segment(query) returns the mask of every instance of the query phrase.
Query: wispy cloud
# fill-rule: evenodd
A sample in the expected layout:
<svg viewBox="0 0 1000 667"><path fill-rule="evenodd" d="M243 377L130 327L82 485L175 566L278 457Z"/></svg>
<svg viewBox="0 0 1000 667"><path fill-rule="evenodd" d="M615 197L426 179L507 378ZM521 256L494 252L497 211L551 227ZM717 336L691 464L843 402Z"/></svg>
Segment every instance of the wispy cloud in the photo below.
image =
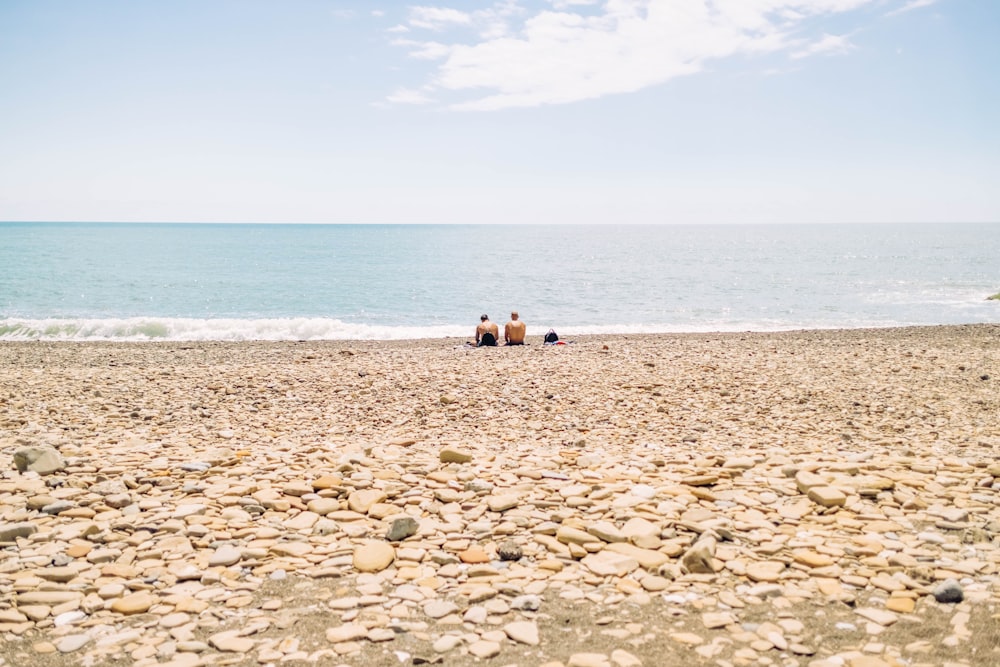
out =
<svg viewBox="0 0 1000 667"><path fill-rule="evenodd" d="M449 8L423 7L412 7L409 22L413 27L439 31L455 25L467 26L472 24L472 17L470 13Z"/></svg>
<svg viewBox="0 0 1000 667"><path fill-rule="evenodd" d="M639 90L702 71L710 61L736 56L786 52L791 59L820 54L846 53L854 48L847 37L823 33L824 19L882 2L884 0L605 0L599 5L589 0L549 0L540 6L536 0L529 9L528 0L506 0L473 10L425 6L412 7L406 25L415 39L393 41L416 59L440 59L424 87L461 99L449 105L454 109L487 110L566 103ZM433 33L433 40L415 38L422 32ZM910 4L931 2L927 0L911 0Z"/></svg>
<svg viewBox="0 0 1000 667"><path fill-rule="evenodd" d="M387 97L386 101L393 104L420 105L424 105L433 102L432 98L422 91L402 88L396 90L393 94Z"/></svg>
<svg viewBox="0 0 1000 667"><path fill-rule="evenodd" d="M825 34L820 39L799 50L792 53L791 57L797 59L817 55L842 55L847 53L855 48L846 35L842 36Z"/></svg>
<svg viewBox="0 0 1000 667"><path fill-rule="evenodd" d="M938 0L910 0L901 6L884 14L889 17L905 13L935 4Z"/></svg>

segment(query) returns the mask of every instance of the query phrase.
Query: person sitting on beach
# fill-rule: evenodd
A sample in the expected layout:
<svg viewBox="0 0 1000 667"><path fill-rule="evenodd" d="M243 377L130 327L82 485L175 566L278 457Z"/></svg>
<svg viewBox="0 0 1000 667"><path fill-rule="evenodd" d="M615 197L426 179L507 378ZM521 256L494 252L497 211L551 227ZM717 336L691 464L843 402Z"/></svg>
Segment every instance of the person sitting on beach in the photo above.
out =
<svg viewBox="0 0 1000 667"><path fill-rule="evenodd" d="M506 345L510 346L517 345L524 345L524 341L526 333L526 326L524 322L519 320L519 316L517 311L511 311L511 320L505 326L504 337Z"/></svg>
<svg viewBox="0 0 1000 667"><path fill-rule="evenodd" d="M489 320L488 315L482 314L480 323L476 329L476 347L489 346L496 346L499 335L498 326Z"/></svg>

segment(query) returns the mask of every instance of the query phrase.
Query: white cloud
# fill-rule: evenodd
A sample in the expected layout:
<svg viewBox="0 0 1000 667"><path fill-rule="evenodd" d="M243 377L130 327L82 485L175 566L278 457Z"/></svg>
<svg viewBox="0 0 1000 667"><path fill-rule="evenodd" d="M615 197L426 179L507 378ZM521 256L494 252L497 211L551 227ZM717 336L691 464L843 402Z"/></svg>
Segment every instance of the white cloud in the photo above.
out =
<svg viewBox="0 0 1000 667"><path fill-rule="evenodd" d="M414 58L418 59L433 60L444 58L449 54L453 47L436 42L423 42L399 39L392 42L393 46L404 46L410 49L409 55Z"/></svg>
<svg viewBox="0 0 1000 667"><path fill-rule="evenodd" d="M411 8L407 24L412 31L428 30L440 34L459 28L462 33L448 39L395 41L409 50L412 57L442 59L426 85L433 90L464 98L450 106L455 109L486 110L565 103L636 91L703 70L710 61L744 54L787 53L794 58L824 53L845 53L854 48L847 37L822 33L823 19L880 3L884 0L604 0L600 7L587 0L549 0L549 9L529 8L515 0L506 0L472 11L423 6ZM929 0L910 0L912 4Z"/></svg>
<svg viewBox="0 0 1000 667"><path fill-rule="evenodd" d="M933 5L938 1L936 0L910 0L902 6L886 13L885 15L889 17L898 15L917 9Z"/></svg>
<svg viewBox="0 0 1000 667"><path fill-rule="evenodd" d="M810 44L805 48L792 53L791 57L795 59L824 54L829 55L842 55L847 53L855 48L850 41L848 36L841 36L824 34L822 38Z"/></svg>
<svg viewBox="0 0 1000 667"><path fill-rule="evenodd" d="M385 99L389 102L395 104L420 105L428 104L434 101L427 94L419 90L401 88Z"/></svg>
<svg viewBox="0 0 1000 667"><path fill-rule="evenodd" d="M469 13L447 8L423 7L414 7L411 11L410 23L414 27L439 31L457 25L471 25L473 17Z"/></svg>
<svg viewBox="0 0 1000 667"><path fill-rule="evenodd" d="M375 17L376 18L381 18L385 16L385 11L376 9L371 11L371 16Z"/></svg>

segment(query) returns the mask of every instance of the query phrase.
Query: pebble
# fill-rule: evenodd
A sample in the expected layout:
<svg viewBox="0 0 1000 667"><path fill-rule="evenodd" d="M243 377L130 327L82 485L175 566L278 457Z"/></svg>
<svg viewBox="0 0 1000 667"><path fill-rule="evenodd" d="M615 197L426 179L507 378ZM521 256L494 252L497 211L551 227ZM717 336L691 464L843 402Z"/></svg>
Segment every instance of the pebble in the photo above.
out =
<svg viewBox="0 0 1000 667"><path fill-rule="evenodd" d="M144 613L150 609L157 601L157 597L146 591L142 591L130 594L112 601L111 606L112 611L125 615L130 615Z"/></svg>
<svg viewBox="0 0 1000 667"><path fill-rule="evenodd" d="M940 603L956 603L961 602L964 598L964 592L960 583L954 579L947 579L936 586L933 591L933 595L936 601Z"/></svg>
<svg viewBox="0 0 1000 667"><path fill-rule="evenodd" d="M18 449L13 453L13 464L20 473L32 472L42 475L50 475L62 470L67 466L66 461L57 449L50 446L31 446Z"/></svg>
<svg viewBox="0 0 1000 667"><path fill-rule="evenodd" d="M473 656L480 659L487 659L495 656L499 654L502 647L500 643L495 641L479 640L471 643L468 647L469 653Z"/></svg>
<svg viewBox="0 0 1000 667"><path fill-rule="evenodd" d="M419 529L419 522L414 518L410 516L405 516L393 519L391 524L386 534L386 540L393 542L398 542L416 534Z"/></svg>
<svg viewBox="0 0 1000 667"><path fill-rule="evenodd" d="M502 628L509 638L517 642L533 646L537 646L540 642L539 630L537 624L531 621L520 621L507 624Z"/></svg>
<svg viewBox="0 0 1000 667"><path fill-rule="evenodd" d="M71 653L79 650L88 644L91 640L90 636L86 634L75 634L65 636L59 639L55 645L57 650L61 653Z"/></svg>
<svg viewBox="0 0 1000 667"><path fill-rule="evenodd" d="M593 653L575 653L570 656L567 665L569 667L612 667L606 654Z"/></svg>
<svg viewBox="0 0 1000 667"><path fill-rule="evenodd" d="M385 569L391 565L395 558L395 551L391 545L383 542L370 541L354 549L352 561L354 568L361 572L378 572Z"/></svg>

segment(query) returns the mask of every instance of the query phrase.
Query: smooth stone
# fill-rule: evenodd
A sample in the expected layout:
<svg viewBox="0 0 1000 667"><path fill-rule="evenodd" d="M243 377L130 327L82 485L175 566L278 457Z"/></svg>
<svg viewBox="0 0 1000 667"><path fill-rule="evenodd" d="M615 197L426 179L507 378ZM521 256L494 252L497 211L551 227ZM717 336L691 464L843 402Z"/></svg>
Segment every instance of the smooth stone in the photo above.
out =
<svg viewBox="0 0 1000 667"><path fill-rule="evenodd" d="M523 550L517 543L512 540L507 540L500 544L498 548L498 555L502 561L517 561L523 557Z"/></svg>
<svg viewBox="0 0 1000 667"><path fill-rule="evenodd" d="M38 527L32 523L23 522L19 523L5 524L0 525L0 542L12 542L19 538L25 538L37 533Z"/></svg>
<svg viewBox="0 0 1000 667"><path fill-rule="evenodd" d="M459 558L463 563L470 564L481 564L490 562L490 557L482 548L477 545L475 545L463 551L458 554Z"/></svg>
<svg viewBox="0 0 1000 667"><path fill-rule="evenodd" d="M495 512L503 512L516 507L520 504L521 496L514 494L490 496L487 500L487 505L490 511Z"/></svg>
<svg viewBox="0 0 1000 667"><path fill-rule="evenodd" d="M481 659L487 659L495 656L499 654L501 650L501 644L495 641L479 640L470 644L468 648L469 653L475 657Z"/></svg>
<svg viewBox="0 0 1000 667"><path fill-rule="evenodd" d="M829 507L844 506L848 497L842 492L834 487L824 486L820 486L809 489L807 497L814 502L824 507Z"/></svg>
<svg viewBox="0 0 1000 667"><path fill-rule="evenodd" d="M105 496L104 501L105 504L113 509L121 509L130 505L133 503L131 495L127 493L121 493L119 494L114 494Z"/></svg>
<svg viewBox="0 0 1000 667"><path fill-rule="evenodd" d="M708 537L698 540L682 557L681 562L683 566L689 573L698 574L713 574L715 571L713 565L717 544L714 538Z"/></svg>
<svg viewBox="0 0 1000 667"><path fill-rule="evenodd" d="M309 530L313 528L321 518L319 514L311 511L304 511L299 513L284 523L285 527L290 530L296 531L305 530Z"/></svg>
<svg viewBox="0 0 1000 667"><path fill-rule="evenodd" d="M446 447L439 451L439 460L443 463L468 463L473 460L473 456L471 452L462 449L451 447Z"/></svg>
<svg viewBox="0 0 1000 667"><path fill-rule="evenodd" d="M326 640L332 643L343 643L356 641L367 637L369 630L364 625L352 623L348 623L340 626L329 628L326 632Z"/></svg>
<svg viewBox="0 0 1000 667"><path fill-rule="evenodd" d="M382 491L375 489L363 489L363 490L352 492L348 498L348 506L350 510L362 514L367 514L372 507L386 499L387 495Z"/></svg>
<svg viewBox="0 0 1000 667"><path fill-rule="evenodd" d="M881 626L888 626L893 624L899 620L898 614L883 609L871 608L860 608L855 610L856 614Z"/></svg>
<svg viewBox="0 0 1000 667"><path fill-rule="evenodd" d="M235 564L242 560L242 551L234 546L228 545L223 545L210 555L208 563L209 567L219 567L217 566L227 567Z"/></svg>
<svg viewBox="0 0 1000 667"><path fill-rule="evenodd" d="M628 556L608 551L604 551L597 553L587 555L580 561L585 567L598 576L623 576L634 570L639 568L639 564L637 560Z"/></svg>
<svg viewBox="0 0 1000 667"><path fill-rule="evenodd" d="M727 626L735 623L736 621L733 615L727 612L709 612L702 614L702 622L707 629L715 629Z"/></svg>
<svg viewBox="0 0 1000 667"><path fill-rule="evenodd" d="M537 624L532 621L518 621L506 624L503 628L504 631L509 638L517 642L533 646L537 646L540 642L539 631Z"/></svg>
<svg viewBox="0 0 1000 667"><path fill-rule="evenodd" d="M183 504L177 506L171 516L174 519L184 519L190 516L204 515L208 508L203 504Z"/></svg>
<svg viewBox="0 0 1000 667"><path fill-rule="evenodd" d="M752 581L759 582L773 582L779 580L786 568L785 563L778 561L756 561L747 565L746 570L746 574Z"/></svg>
<svg viewBox="0 0 1000 667"><path fill-rule="evenodd" d="M156 596L146 591L140 591L125 596L113 601L111 605L111 610L124 615L132 615L146 612L159 601Z"/></svg>
<svg viewBox="0 0 1000 667"><path fill-rule="evenodd" d="M933 591L933 596L937 602L947 604L961 602L964 598L964 592L962 587L958 581L952 578L944 581L937 585Z"/></svg>
<svg viewBox="0 0 1000 667"><path fill-rule="evenodd" d="M314 548L309 542L299 541L289 541L275 544L270 547L269 551L275 555L299 558L303 557L313 552Z"/></svg>
<svg viewBox="0 0 1000 667"><path fill-rule="evenodd" d="M811 568L819 568L829 566L836 562L832 557L812 551L802 550L794 551L792 555L794 561Z"/></svg>
<svg viewBox="0 0 1000 667"><path fill-rule="evenodd" d="M424 604L423 609L424 614L433 619L439 619L458 611L458 607L451 601L434 599Z"/></svg>
<svg viewBox="0 0 1000 667"><path fill-rule="evenodd" d="M800 470L794 474L796 485L800 493L807 494L811 489L823 486L827 486L827 481L821 476L813 472L805 470Z"/></svg>
<svg viewBox="0 0 1000 667"><path fill-rule="evenodd" d="M595 653L576 653L571 655L567 663L567 667L612 667L607 655Z"/></svg>
<svg viewBox="0 0 1000 667"><path fill-rule="evenodd" d="M694 475L686 477L681 480L683 484L694 487L712 486L719 482L719 476L706 474L704 475Z"/></svg>
<svg viewBox="0 0 1000 667"><path fill-rule="evenodd" d="M218 633L210 636L208 642L219 651L237 653L246 653L253 649L256 643L253 639L239 636L239 631L233 630Z"/></svg>
<svg viewBox="0 0 1000 667"><path fill-rule="evenodd" d="M627 521L622 527L621 531L628 541L634 543L638 540L649 538L659 539L660 530L658 526L647 520L640 517L633 517Z"/></svg>
<svg viewBox="0 0 1000 667"><path fill-rule="evenodd" d="M0 624L8 624L6 623L14 624L26 622L28 618L26 615L15 609L0 609Z"/></svg>
<svg viewBox="0 0 1000 667"><path fill-rule="evenodd" d="M28 591L17 595L18 607L37 605L57 605L82 599L85 596L80 591Z"/></svg>
<svg viewBox="0 0 1000 667"><path fill-rule="evenodd" d="M311 483L304 480L295 480L287 483L282 486L281 490L284 495L295 497L301 497L313 493L314 489Z"/></svg>
<svg viewBox="0 0 1000 667"><path fill-rule="evenodd" d="M340 500L333 498L319 498L310 501L307 505L307 510L320 516L325 516L333 512L341 509L341 505Z"/></svg>
<svg viewBox="0 0 1000 667"><path fill-rule="evenodd" d="M76 505L70 501L62 500L58 500L54 502L46 505L41 510L43 513L55 516L63 512L73 509Z"/></svg>
<svg viewBox="0 0 1000 667"><path fill-rule="evenodd" d="M432 644L432 650L438 653L446 653L453 650L462 644L462 638L455 635L443 635Z"/></svg>
<svg viewBox="0 0 1000 667"><path fill-rule="evenodd" d="M605 542L612 543L625 542L629 540L624 533L612 523L604 521L599 521L587 527L587 532Z"/></svg>
<svg viewBox="0 0 1000 667"><path fill-rule="evenodd" d="M735 457L728 459L724 462L722 467L725 469L746 470L753 468L756 464L756 462L753 458L747 457Z"/></svg>
<svg viewBox="0 0 1000 667"><path fill-rule="evenodd" d="M76 622L87 618L87 614L85 612L78 610L70 611L57 615L53 620L55 626L58 627L75 624Z"/></svg>
<svg viewBox="0 0 1000 667"><path fill-rule="evenodd" d="M13 453L13 462L19 473L23 473L27 471L35 472L43 476L52 474L66 468L66 462L57 449L47 446L32 446L20 448Z"/></svg>
<svg viewBox="0 0 1000 667"><path fill-rule="evenodd" d="M569 526L564 525L559 527L556 533L556 539L560 542L567 544L574 544L581 545L599 541L594 536L583 530Z"/></svg>
<svg viewBox="0 0 1000 667"><path fill-rule="evenodd" d="M393 519L386 533L386 539L391 542L395 542L403 540L417 533L419 529L419 523L414 517L408 516L403 516Z"/></svg>
<svg viewBox="0 0 1000 667"><path fill-rule="evenodd" d="M512 599L510 605L511 608L516 610L531 611L538 611L541 606L542 600L540 596L531 594L518 596Z"/></svg>
<svg viewBox="0 0 1000 667"><path fill-rule="evenodd" d="M640 659L634 655L622 649L615 649L611 654L611 662L616 667L642 667L642 663Z"/></svg>
<svg viewBox="0 0 1000 667"><path fill-rule="evenodd" d="M659 551L641 548L626 542L615 542L607 545L605 551L622 555L634 559L642 567L646 569L656 569L670 560L669 556Z"/></svg>
<svg viewBox="0 0 1000 667"><path fill-rule="evenodd" d="M395 549L386 542L372 540L355 549L352 560L354 568L362 572L379 572L390 566L395 559Z"/></svg>
<svg viewBox="0 0 1000 667"><path fill-rule="evenodd" d="M71 653L80 649L91 641L90 635L85 634L66 635L56 641L55 646L60 653Z"/></svg>

